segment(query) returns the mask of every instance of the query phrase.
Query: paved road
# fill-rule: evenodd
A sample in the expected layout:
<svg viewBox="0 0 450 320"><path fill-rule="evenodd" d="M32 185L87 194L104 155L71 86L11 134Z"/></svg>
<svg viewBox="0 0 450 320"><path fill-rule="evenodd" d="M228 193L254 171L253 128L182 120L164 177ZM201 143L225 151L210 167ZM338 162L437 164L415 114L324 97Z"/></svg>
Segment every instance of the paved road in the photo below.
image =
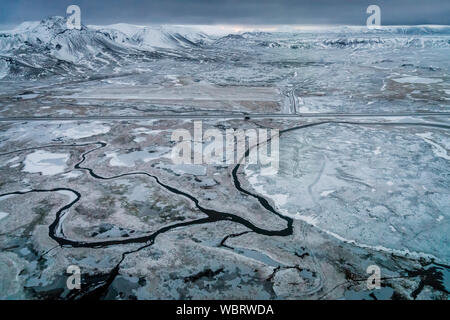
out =
<svg viewBox="0 0 450 320"><path fill-rule="evenodd" d="M373 117L391 118L400 117L420 117L424 116L443 117L450 117L450 112L423 112L419 113L411 112L401 112L399 113L321 113L310 113L288 114L219 114L197 115L184 114L170 115L153 114L141 115L122 116L118 115L104 116L41 116L30 117L26 116L16 117L0 117L0 122L31 121L80 121L99 120L104 121L113 120L130 120L165 119L271 119L275 118L286 119L294 118L298 119L303 118L342 118L346 117L351 118L360 117L364 118Z"/></svg>

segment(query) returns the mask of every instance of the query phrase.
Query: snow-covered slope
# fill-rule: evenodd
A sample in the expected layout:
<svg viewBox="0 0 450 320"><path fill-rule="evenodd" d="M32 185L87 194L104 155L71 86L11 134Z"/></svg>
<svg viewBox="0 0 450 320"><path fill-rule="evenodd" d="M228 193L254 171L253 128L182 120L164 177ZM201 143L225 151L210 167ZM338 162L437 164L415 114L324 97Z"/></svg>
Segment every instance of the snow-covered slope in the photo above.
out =
<svg viewBox="0 0 450 320"><path fill-rule="evenodd" d="M156 52L162 48L181 49L188 47L196 47L209 41L208 35L188 28L166 26L156 27L144 27L122 24L106 27L82 26L81 30L67 30L65 18L56 16L37 22L25 22L13 30L0 32L0 78L21 76L28 77L40 77L53 74L84 74L87 70L96 71L106 68L112 70L122 66L128 62L137 62L144 59L157 57L161 55Z"/></svg>
<svg viewBox="0 0 450 320"><path fill-rule="evenodd" d="M396 48L405 47L416 48L439 47L450 47L450 26L428 25L422 26L382 26L375 29L370 29L364 26L288 26L275 28L269 32L263 29L259 30L244 31L237 34L229 34L217 40L215 44L223 46L235 46L243 41L247 42L248 46L264 47L271 48L289 48L293 49L324 48L369 48L373 47L382 48Z"/></svg>
<svg viewBox="0 0 450 320"><path fill-rule="evenodd" d="M124 43L120 44L102 33L83 26L81 30L70 30L66 28L66 19L62 17L52 17L36 23L28 22L11 31L0 33L0 74L35 76L40 76L48 74L56 74L68 72L81 72L86 69L93 70L105 65L116 65L122 56L130 54L137 50Z"/></svg>
<svg viewBox="0 0 450 320"><path fill-rule="evenodd" d="M164 48L168 48L173 49L181 47L188 47L197 46L211 42L211 37L195 27L181 26L169 26L165 25L161 26L140 26L121 23L107 26L88 26L91 28L99 31L105 34L109 34L111 38L120 43L131 43L145 49Z"/></svg>

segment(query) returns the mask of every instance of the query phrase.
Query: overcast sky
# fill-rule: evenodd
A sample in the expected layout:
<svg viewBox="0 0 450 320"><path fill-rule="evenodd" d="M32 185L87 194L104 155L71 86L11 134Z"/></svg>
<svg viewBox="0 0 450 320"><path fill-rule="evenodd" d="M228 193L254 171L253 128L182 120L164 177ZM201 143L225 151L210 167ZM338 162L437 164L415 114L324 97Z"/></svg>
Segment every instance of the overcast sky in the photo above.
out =
<svg viewBox="0 0 450 320"><path fill-rule="evenodd" d="M339 24L360 25L365 24L367 16L366 11L367 5L374 4L381 6L381 25L426 24L450 24L450 0L383 0L379 1L371 0L258 0L108 0L0 0L0 25L12 25L29 20L40 20L48 16L59 15L64 17L67 6L74 3L81 7L83 24L108 24L122 22L140 24L238 24L242 25L269 24Z"/></svg>

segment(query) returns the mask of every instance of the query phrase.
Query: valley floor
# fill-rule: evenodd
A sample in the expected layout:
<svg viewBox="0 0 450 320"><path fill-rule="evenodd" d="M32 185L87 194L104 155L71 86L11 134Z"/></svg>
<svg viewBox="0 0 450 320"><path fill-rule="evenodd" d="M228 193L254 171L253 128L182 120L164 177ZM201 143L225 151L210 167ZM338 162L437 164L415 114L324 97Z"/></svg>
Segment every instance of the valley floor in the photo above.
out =
<svg viewBox="0 0 450 320"><path fill-rule="evenodd" d="M183 49L179 53L192 58L156 58L126 71L81 79L69 76L37 79L0 79L0 299L439 299L448 300L450 284L450 196L450 120L448 111L450 95L448 47L422 48L411 51L403 46L388 56L389 48L374 48L335 47L325 50L314 48L298 50L296 41L276 35L256 34L241 38L225 37L204 48ZM278 173L266 175L261 165L249 163L177 164L172 161L173 131L184 129L192 133L199 120L204 131L213 128L225 136L226 129L276 129L280 130ZM68 266L79 266L82 280L81 290L66 288ZM375 265L381 270L381 289L368 287L368 267Z"/></svg>

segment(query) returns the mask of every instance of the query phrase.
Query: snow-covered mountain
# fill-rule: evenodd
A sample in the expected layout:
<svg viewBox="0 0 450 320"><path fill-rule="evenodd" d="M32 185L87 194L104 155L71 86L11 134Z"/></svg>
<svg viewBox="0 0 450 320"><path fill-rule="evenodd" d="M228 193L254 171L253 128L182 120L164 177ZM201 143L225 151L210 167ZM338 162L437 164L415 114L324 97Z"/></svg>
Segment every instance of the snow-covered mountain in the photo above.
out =
<svg viewBox="0 0 450 320"><path fill-rule="evenodd" d="M91 28L107 35L116 42L132 44L144 49L151 50L158 48L168 48L173 49L181 47L188 47L197 46L212 42L212 38L200 30L194 27L182 26L169 26L165 25L159 26L140 26L121 23L107 26L88 26Z"/></svg>
<svg viewBox="0 0 450 320"><path fill-rule="evenodd" d="M210 41L207 35L203 33L181 28L171 27L144 27L122 24L106 27L88 26L82 26L81 30L67 29L65 18L56 16L37 22L25 22L13 30L0 32L0 78L21 76L28 77L40 77L53 74L83 74L88 70L97 71L107 67L112 70L129 62L135 62L143 59L156 58L162 56L161 50L194 47Z"/></svg>
<svg viewBox="0 0 450 320"><path fill-rule="evenodd" d="M260 30L244 30L237 34L230 34L217 40L216 44L220 43L223 46L233 46L245 40L249 46L254 46L272 48L286 48L299 49L318 48L316 49L334 47L338 48L375 47L384 47L388 48L403 47L449 47L450 43L450 26L432 25L404 26L382 26L372 29L370 29L365 26L315 26L280 26L266 32L264 28Z"/></svg>
<svg viewBox="0 0 450 320"><path fill-rule="evenodd" d="M130 48L113 41L101 33L82 26L81 30L70 30L66 28L66 19L61 17L54 17L35 23L27 22L8 32L0 33L0 47L1 73L12 76L21 75L32 77L71 72L82 72L86 69L95 69L106 64L116 64L122 55L132 53Z"/></svg>

